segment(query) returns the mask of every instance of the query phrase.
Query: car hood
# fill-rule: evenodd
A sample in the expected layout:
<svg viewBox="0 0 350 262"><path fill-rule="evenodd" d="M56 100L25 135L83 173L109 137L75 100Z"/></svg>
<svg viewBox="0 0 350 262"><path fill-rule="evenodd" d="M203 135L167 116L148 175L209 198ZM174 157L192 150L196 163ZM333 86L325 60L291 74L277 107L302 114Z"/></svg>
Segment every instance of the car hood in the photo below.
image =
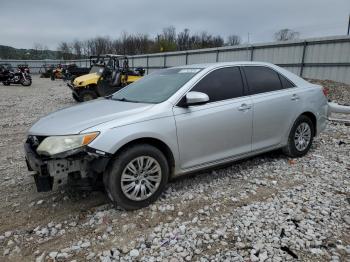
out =
<svg viewBox="0 0 350 262"><path fill-rule="evenodd" d="M142 112L152 107L152 104L134 103L104 99L98 99L98 100L87 102L60 110L50 114L42 118L31 127L28 133L32 135L50 136L51 135L62 135L77 134L88 128L113 120L125 118Z"/></svg>
<svg viewBox="0 0 350 262"><path fill-rule="evenodd" d="M76 85L81 82L87 81L91 79L96 79L94 78L99 77L97 73L88 73L90 74L83 75L74 79L74 84L76 84Z"/></svg>

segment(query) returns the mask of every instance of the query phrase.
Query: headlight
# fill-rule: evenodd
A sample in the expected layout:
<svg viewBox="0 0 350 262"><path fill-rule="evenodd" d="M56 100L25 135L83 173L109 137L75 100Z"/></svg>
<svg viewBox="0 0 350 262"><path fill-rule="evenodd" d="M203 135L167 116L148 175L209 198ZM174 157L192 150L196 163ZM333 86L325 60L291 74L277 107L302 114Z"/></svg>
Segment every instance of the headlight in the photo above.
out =
<svg viewBox="0 0 350 262"><path fill-rule="evenodd" d="M42 142L37 149L37 153L43 155L53 155L67 151L79 148L89 144L90 143L98 136L99 132L94 132L92 133L83 134L79 135L61 136L53 136L45 138Z"/></svg>

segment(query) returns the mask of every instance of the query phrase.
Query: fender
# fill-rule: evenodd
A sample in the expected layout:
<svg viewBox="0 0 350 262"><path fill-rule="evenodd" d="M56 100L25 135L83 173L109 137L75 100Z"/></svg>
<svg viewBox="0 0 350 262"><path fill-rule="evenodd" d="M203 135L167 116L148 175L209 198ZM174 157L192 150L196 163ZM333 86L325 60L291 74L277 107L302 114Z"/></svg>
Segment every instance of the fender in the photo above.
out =
<svg viewBox="0 0 350 262"><path fill-rule="evenodd" d="M95 139L89 146L90 147L110 154L114 154L121 148L125 145L135 140L142 139L152 138L160 141L167 146L170 150L174 158L175 163L179 163L179 156L175 121L173 116L168 116L155 119L122 126L114 128L110 128L102 131L102 134Z"/></svg>

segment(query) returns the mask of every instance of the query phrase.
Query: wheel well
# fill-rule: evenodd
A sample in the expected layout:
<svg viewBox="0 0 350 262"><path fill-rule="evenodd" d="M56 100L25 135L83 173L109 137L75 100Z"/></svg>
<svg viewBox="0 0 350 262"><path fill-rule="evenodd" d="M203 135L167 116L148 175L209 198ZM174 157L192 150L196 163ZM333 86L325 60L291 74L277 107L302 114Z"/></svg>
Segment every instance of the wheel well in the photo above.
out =
<svg viewBox="0 0 350 262"><path fill-rule="evenodd" d="M97 92L96 91L96 85L92 84L88 85L79 89L77 92L77 93L81 94L79 93L87 92L91 92L95 94L97 96L99 96Z"/></svg>
<svg viewBox="0 0 350 262"><path fill-rule="evenodd" d="M167 159L170 171L171 176L172 175L175 167L175 160L172 152L170 148L162 141L158 139L152 138L141 138L129 142L117 150L114 155L116 155L123 150L128 147L131 146L138 144L148 144L153 146L160 150L164 155Z"/></svg>
<svg viewBox="0 0 350 262"><path fill-rule="evenodd" d="M84 89L83 90L89 89L87 90L95 91L95 90L97 86L96 84L92 83L93 84L86 85Z"/></svg>
<svg viewBox="0 0 350 262"><path fill-rule="evenodd" d="M317 120L315 115L311 112L304 112L302 115L306 116L312 121L314 129L314 136L315 136L317 132L316 128L317 130Z"/></svg>

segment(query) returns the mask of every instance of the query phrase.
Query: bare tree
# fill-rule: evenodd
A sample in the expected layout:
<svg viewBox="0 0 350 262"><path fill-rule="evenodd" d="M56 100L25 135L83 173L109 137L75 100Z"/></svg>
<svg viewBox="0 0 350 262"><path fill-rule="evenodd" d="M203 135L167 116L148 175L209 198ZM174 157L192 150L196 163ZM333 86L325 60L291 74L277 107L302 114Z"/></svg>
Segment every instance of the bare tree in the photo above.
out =
<svg viewBox="0 0 350 262"><path fill-rule="evenodd" d="M162 34L157 35L157 36L155 39L155 45L154 50L160 52L174 51L177 50L176 37L176 30L174 26L172 26L164 28Z"/></svg>
<svg viewBox="0 0 350 262"><path fill-rule="evenodd" d="M205 48L218 47L225 45L224 39L220 36L215 36L205 32L195 34L191 34L189 29L185 29L176 35L176 28L172 26L163 29L161 34L159 34L153 39L145 34L128 34L127 32L123 32L121 36L113 40L108 37L96 37L82 41L76 40L70 43L65 42L61 42L58 47L60 58L66 59L87 57L93 55L112 53L129 55L180 50L185 50ZM232 36L229 40L230 44L238 44L241 39L237 36Z"/></svg>
<svg viewBox="0 0 350 262"><path fill-rule="evenodd" d="M182 51L183 50L188 50L190 46L190 30L186 28L184 31L180 32L177 37L177 44L178 50Z"/></svg>
<svg viewBox="0 0 350 262"><path fill-rule="evenodd" d="M72 45L73 47L74 52L76 56L76 58L81 58L82 56L83 49L82 44L82 42L78 40L75 40Z"/></svg>
<svg viewBox="0 0 350 262"><path fill-rule="evenodd" d="M97 37L93 39L91 39L90 48L92 49L90 50L92 54L97 54L95 55L111 53L113 52L113 47L112 40L108 37Z"/></svg>
<svg viewBox="0 0 350 262"><path fill-rule="evenodd" d="M229 35L227 38L227 40L226 45L230 46L239 45L241 42L241 37L237 35Z"/></svg>
<svg viewBox="0 0 350 262"><path fill-rule="evenodd" d="M286 28L287 29L282 29L275 33L274 36L275 40L278 41L285 41L297 39L299 38L300 33Z"/></svg>
<svg viewBox="0 0 350 262"><path fill-rule="evenodd" d="M33 48L32 55L34 59L41 59L43 52L44 48L42 44L36 42L36 43L33 44Z"/></svg>
<svg viewBox="0 0 350 262"><path fill-rule="evenodd" d="M168 26L170 27L163 28L163 31L162 38L167 41L173 43L176 41L176 30L174 26Z"/></svg>
<svg viewBox="0 0 350 262"><path fill-rule="evenodd" d="M89 47L89 40L84 40L86 41L81 41L81 49L82 55L83 57L87 57L91 55Z"/></svg>
<svg viewBox="0 0 350 262"><path fill-rule="evenodd" d="M72 57L72 52L70 44L66 42L61 42L58 47L57 49L60 53L61 58L66 59L71 59Z"/></svg>

